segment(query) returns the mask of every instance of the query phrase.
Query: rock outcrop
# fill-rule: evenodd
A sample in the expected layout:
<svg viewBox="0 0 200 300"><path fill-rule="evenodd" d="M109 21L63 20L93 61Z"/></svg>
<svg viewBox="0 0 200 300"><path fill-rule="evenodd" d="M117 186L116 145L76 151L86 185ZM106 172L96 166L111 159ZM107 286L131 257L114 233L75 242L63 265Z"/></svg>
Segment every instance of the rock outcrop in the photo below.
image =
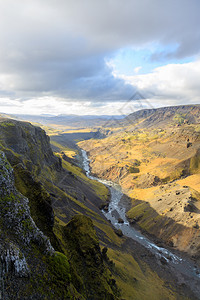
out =
<svg viewBox="0 0 200 300"><path fill-rule="evenodd" d="M76 279L77 281L77 277L82 278L82 292L86 299L112 300L118 298L119 292L115 281L112 277L112 275L108 268L104 262L105 255L101 251L96 233L91 219L83 215L75 215L72 219L63 229L62 234L64 240L67 241L67 247L71 263L75 266ZM108 260L108 257L105 258Z"/></svg>
<svg viewBox="0 0 200 300"><path fill-rule="evenodd" d="M0 277L1 275L1 282L5 275L9 273L13 273L14 276L21 277L28 277L30 272L29 268L24 255L17 246L11 242L2 246L1 244L0 247L0 254L1 268L1 272Z"/></svg>
<svg viewBox="0 0 200 300"><path fill-rule="evenodd" d="M29 278L33 272L33 265L38 264L40 260L37 255L31 257L35 263L32 264L29 258L34 249L38 251L43 255L48 257L50 256L54 257L55 252L49 240L38 228L30 215L29 200L17 191L14 185L14 176L12 168L8 162L4 153L0 151L0 279L1 299L13 299L14 295L13 293L21 294L28 283L26 278ZM9 288L13 289L15 285L17 286L16 291L9 292ZM18 280L26 280L24 281L20 281Z"/></svg>
<svg viewBox="0 0 200 300"><path fill-rule="evenodd" d="M7 160L4 153L0 151L0 188L1 186L0 195L0 216L3 230L8 232L10 236L14 235L15 239L16 238L28 246L33 242L38 244L43 247L45 252L52 253L54 252L53 248L50 243L49 239L38 229L30 214L30 209L28 203L28 199L19 193L16 189L14 185L14 179L13 170Z"/></svg>
<svg viewBox="0 0 200 300"><path fill-rule="evenodd" d="M0 120L0 129L1 141L0 146L4 151L11 165L15 165L23 162L30 171L34 171L38 176L44 167L48 167L55 170L61 170L62 166L61 161L58 157L54 156L50 144L50 138L46 134L44 130L39 127L34 126L26 122L22 122L8 119Z"/></svg>

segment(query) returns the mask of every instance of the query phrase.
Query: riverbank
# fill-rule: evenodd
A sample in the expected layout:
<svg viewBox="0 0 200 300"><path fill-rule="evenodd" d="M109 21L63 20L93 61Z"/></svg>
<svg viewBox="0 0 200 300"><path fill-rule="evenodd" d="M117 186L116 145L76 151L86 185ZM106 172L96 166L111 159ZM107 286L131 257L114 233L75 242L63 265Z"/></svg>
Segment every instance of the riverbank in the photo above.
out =
<svg viewBox="0 0 200 300"><path fill-rule="evenodd" d="M90 169L89 162L86 151L82 150L84 168L88 177L94 180L99 181L103 183L110 189L111 195L111 199L109 204L108 211L102 211L106 217L117 229L122 231L125 236L129 237L127 244L134 244L137 249L139 247L141 251L140 258L142 257L148 264L155 264L155 268L159 269L159 273L167 279L166 272L170 274L170 276L176 281L174 281L177 285L189 287L195 294L196 299L200 299L200 285L199 287L200 279L200 269L190 259L185 257L185 255L182 256L180 252L173 252L165 247L160 247L154 243L154 241L150 240L139 231L130 225L126 217L126 207L121 200L123 196L120 186L114 183L105 181L90 175ZM123 222L119 223L119 218L123 219Z"/></svg>

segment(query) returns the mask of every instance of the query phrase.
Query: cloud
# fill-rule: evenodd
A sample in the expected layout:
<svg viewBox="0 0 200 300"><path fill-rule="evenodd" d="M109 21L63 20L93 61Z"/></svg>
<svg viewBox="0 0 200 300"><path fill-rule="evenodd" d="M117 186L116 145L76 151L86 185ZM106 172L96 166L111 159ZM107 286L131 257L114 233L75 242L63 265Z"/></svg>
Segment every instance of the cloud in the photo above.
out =
<svg viewBox="0 0 200 300"><path fill-rule="evenodd" d="M93 102L104 101L118 101L122 99L128 99L134 91L134 87L113 75L111 70L106 63L121 47L143 47L155 42L162 45L177 44L176 50L163 54L166 58L170 56L177 57L185 57L198 54L200 50L200 20L199 16L200 2L196 0L178 0L174 1L146 0L139 1L135 0L104 0L100 1L94 0L42 0L17 1L13 0L0 1L0 41L1 45L0 54L0 88L3 97L7 95L18 98L26 99L51 96L82 101L86 99Z"/></svg>
<svg viewBox="0 0 200 300"><path fill-rule="evenodd" d="M120 77L124 79L127 83L131 84L136 87L137 90L156 106L161 105L170 105L185 103L185 104L194 103L200 103L200 87L199 83L200 73L200 59L194 62L182 64L170 64L154 69L152 73L132 76L127 76L121 75Z"/></svg>
<svg viewBox="0 0 200 300"><path fill-rule="evenodd" d="M44 114L57 115L62 114L70 115L68 114L87 115L120 115L124 115L134 111L139 108L138 103L131 103L131 107L128 103L127 106L124 101L105 101L95 102L80 100L78 99L65 101L67 100L65 98L61 98L49 96L44 97L32 98L21 101L19 99L13 100L6 98L0 98L0 109L1 113L12 114L20 114L37 115Z"/></svg>

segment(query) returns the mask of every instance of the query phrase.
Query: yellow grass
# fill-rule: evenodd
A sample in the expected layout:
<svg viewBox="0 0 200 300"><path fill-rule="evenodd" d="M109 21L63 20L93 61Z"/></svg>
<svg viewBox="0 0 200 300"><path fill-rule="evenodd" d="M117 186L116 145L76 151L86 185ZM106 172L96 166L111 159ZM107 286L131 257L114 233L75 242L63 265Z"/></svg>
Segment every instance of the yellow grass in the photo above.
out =
<svg viewBox="0 0 200 300"><path fill-rule="evenodd" d="M88 133L94 131L92 128L85 128L83 129L72 129L64 131L63 133Z"/></svg>
<svg viewBox="0 0 200 300"><path fill-rule="evenodd" d="M146 201L153 198L154 196L155 191L159 188L157 187L149 187L151 188L141 189L135 189L129 193L129 195L131 198L135 198L139 200L142 200Z"/></svg>
<svg viewBox="0 0 200 300"><path fill-rule="evenodd" d="M184 179L178 181L177 183L183 186L186 185L194 189L199 192L200 192L200 174L197 174L189 176Z"/></svg>
<svg viewBox="0 0 200 300"><path fill-rule="evenodd" d="M167 158L158 158L152 159L146 166L145 164L141 165L140 169L140 173L143 174L150 173L156 175L161 178L164 178L168 176L169 174L169 167L171 170L173 166L175 169L175 167L180 161L176 159L165 157Z"/></svg>

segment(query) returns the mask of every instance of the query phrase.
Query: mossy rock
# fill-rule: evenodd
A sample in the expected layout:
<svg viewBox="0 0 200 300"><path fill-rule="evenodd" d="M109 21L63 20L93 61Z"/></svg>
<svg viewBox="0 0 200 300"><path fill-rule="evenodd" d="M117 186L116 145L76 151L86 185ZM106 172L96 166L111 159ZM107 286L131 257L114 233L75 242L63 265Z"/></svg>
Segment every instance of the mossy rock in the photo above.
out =
<svg viewBox="0 0 200 300"><path fill-rule="evenodd" d="M99 242L91 219L83 215L75 215L72 219L63 229L63 237L67 244L69 258L71 265L72 269L74 269L74 274L78 274L82 281L82 292L86 299L118 299L119 292L115 282L112 278L112 274L111 273L105 264L103 260L103 256L100 249ZM78 290L77 285L76 287L77 276L74 277L76 278L72 278L72 282Z"/></svg>
<svg viewBox="0 0 200 300"><path fill-rule="evenodd" d="M14 168L15 185L19 192L29 199L29 204L32 218L41 231L50 238L52 244L57 250L61 251L58 240L53 232L54 218L54 214L51 201L51 198L49 194L43 186L40 181L36 181L28 170L24 168L23 164L17 164Z"/></svg>
<svg viewBox="0 0 200 300"><path fill-rule="evenodd" d="M48 268L51 274L54 274L56 281L58 281L66 284L70 282L71 278L70 271L70 266L67 258L64 254L59 252L55 252L55 254L47 257L46 261L48 264Z"/></svg>
<svg viewBox="0 0 200 300"><path fill-rule="evenodd" d="M31 214L38 227L45 232L48 232L53 226L53 210L51 204L51 200L50 196L43 187L41 183L39 181L35 181L30 172L24 168L22 164L18 164L18 165L14 167L15 185L18 190L25 196L29 198L31 211Z"/></svg>
<svg viewBox="0 0 200 300"><path fill-rule="evenodd" d="M99 250L99 241L97 237L96 232L93 225L92 220L88 217L84 215L75 215L69 223L64 228L64 233L68 238L73 240L76 246L78 246L79 251L85 253L89 250L91 251L92 249L97 250L95 249Z"/></svg>

